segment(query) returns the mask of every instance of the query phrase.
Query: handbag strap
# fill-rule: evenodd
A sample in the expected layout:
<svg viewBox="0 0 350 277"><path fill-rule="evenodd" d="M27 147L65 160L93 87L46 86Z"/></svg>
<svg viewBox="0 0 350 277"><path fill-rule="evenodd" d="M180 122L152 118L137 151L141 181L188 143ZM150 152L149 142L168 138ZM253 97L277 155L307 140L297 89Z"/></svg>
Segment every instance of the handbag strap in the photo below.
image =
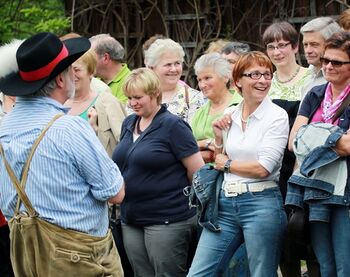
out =
<svg viewBox="0 0 350 277"><path fill-rule="evenodd" d="M188 109L190 108L189 99L188 85L185 84L185 102Z"/></svg>
<svg viewBox="0 0 350 277"><path fill-rule="evenodd" d="M348 93L348 94L344 99L339 107L335 113L333 118L332 119L333 124L341 115L345 110L346 108L350 103L350 93Z"/></svg>
<svg viewBox="0 0 350 277"><path fill-rule="evenodd" d="M18 214L20 205L22 201L29 215L33 217L37 215L37 213L33 207L25 191L25 185L27 180L28 174L29 169L32 158L39 144L44 136L48 130L52 125L59 117L63 116L63 114L57 114L47 125L43 130L35 141L32 147L28 158L23 168L21 181L19 182L15 174L5 157L5 154L2 146L0 143L0 152L3 158L6 169L13 184L17 192L18 196L17 204L16 205L15 214Z"/></svg>

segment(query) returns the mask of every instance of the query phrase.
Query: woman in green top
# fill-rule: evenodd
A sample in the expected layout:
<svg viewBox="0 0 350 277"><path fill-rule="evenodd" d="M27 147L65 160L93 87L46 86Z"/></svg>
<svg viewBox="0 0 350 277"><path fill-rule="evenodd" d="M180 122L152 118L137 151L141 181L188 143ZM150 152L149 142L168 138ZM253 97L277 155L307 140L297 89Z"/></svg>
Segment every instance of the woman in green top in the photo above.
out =
<svg viewBox="0 0 350 277"><path fill-rule="evenodd" d="M199 88L208 100L206 104L197 110L191 122L191 126L201 152L203 158L206 163L213 162L214 160L214 148L213 141L214 135L212 127L212 122L223 115L226 108L234 104L233 97L228 88L231 75L231 68L229 62L222 57L219 53L209 53L200 57L196 62L194 66L195 72L197 76L198 84Z"/></svg>
<svg viewBox="0 0 350 277"><path fill-rule="evenodd" d="M72 64L75 80L75 93L74 97L66 101L65 106L70 108L69 114L79 116L89 122L95 131L100 141L109 155L111 156L116 145L119 141L121 126L126 114L124 107L111 93L109 87L101 81L93 78L97 62L95 53L90 50Z"/></svg>
<svg viewBox="0 0 350 277"><path fill-rule="evenodd" d="M266 50L267 54L276 68L273 77L269 94L270 98L277 99L280 104L288 111L291 127L294 122L300 101L307 92L303 91L307 82L311 76L311 70L300 66L296 61L296 55L298 51L299 40L299 34L291 24L287 22L277 22L270 25L264 32L262 40ZM300 260L306 260L307 265L310 276L319 276L319 266L316 259L313 254L311 245L305 245L301 244L292 238L287 231L283 254L280 264L281 273L285 277L301 276L301 265ZM293 171L293 167L295 160L295 156L286 149L280 174L279 186L284 197L287 189L287 182ZM290 211L286 210L288 215Z"/></svg>
<svg viewBox="0 0 350 277"><path fill-rule="evenodd" d="M265 46L267 54L276 68L276 70L273 75L272 84L269 93L270 99L280 99L292 101L296 101L301 100L301 96L305 94L302 90L311 75L311 71L297 64L296 59L296 55L298 52L299 39L299 34L291 24L287 22L277 22L270 25L265 31L262 39Z"/></svg>

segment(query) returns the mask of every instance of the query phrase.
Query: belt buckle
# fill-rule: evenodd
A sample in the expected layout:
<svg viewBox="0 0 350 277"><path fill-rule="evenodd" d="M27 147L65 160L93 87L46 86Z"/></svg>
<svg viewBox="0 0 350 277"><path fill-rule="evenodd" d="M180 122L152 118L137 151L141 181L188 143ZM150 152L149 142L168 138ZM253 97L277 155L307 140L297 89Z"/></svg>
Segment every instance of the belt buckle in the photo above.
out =
<svg viewBox="0 0 350 277"><path fill-rule="evenodd" d="M224 190L226 198L227 197L234 197L239 195L239 193L237 192L232 192L225 190Z"/></svg>
<svg viewBox="0 0 350 277"><path fill-rule="evenodd" d="M237 185L237 184L235 181L234 183L230 183L224 186L224 190L226 198L227 197L234 197L239 195L239 193L234 191L230 190L230 187L233 187Z"/></svg>

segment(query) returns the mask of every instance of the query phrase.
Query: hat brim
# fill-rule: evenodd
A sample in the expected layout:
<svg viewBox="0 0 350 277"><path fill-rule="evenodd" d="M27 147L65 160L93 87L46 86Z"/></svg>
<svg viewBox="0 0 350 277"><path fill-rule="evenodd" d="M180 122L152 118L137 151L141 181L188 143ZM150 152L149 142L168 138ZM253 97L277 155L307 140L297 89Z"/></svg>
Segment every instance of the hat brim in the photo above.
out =
<svg viewBox="0 0 350 277"><path fill-rule="evenodd" d="M71 65L75 61L81 56L88 50L90 49L91 44L87 38L79 37L81 38L74 38L63 41L69 53L67 57L60 61L48 77L37 81L24 81L20 76L18 72L12 73L1 79L0 80L0 91L7 95L14 96L23 96L33 94Z"/></svg>

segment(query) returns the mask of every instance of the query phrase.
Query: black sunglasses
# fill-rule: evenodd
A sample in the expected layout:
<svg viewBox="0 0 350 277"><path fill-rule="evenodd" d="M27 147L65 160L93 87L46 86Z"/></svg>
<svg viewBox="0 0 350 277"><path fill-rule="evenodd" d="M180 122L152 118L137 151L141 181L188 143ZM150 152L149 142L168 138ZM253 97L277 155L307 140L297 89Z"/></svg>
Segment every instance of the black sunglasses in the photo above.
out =
<svg viewBox="0 0 350 277"><path fill-rule="evenodd" d="M342 61L332 60L322 57L321 56L320 60L323 65L328 65L330 62L332 66L336 67L340 67L345 64L350 64L350 61Z"/></svg>

